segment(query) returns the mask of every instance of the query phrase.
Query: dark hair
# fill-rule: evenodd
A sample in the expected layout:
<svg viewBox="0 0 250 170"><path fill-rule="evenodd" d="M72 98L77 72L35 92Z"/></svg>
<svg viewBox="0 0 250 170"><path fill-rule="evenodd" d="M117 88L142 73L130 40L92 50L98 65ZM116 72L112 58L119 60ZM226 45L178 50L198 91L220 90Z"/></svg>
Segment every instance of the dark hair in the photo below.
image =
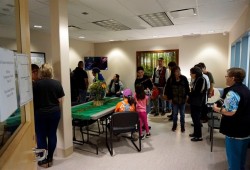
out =
<svg viewBox="0 0 250 170"><path fill-rule="evenodd" d="M196 78L199 77L203 76L202 75L202 70L198 67L194 66L196 67L192 67L190 70L191 73L196 75Z"/></svg>
<svg viewBox="0 0 250 170"><path fill-rule="evenodd" d="M199 67L202 71L203 68L201 64L199 64L201 63L197 64L193 67Z"/></svg>
<svg viewBox="0 0 250 170"><path fill-rule="evenodd" d="M171 71L171 75L173 72L173 75L176 70L181 70L179 66L174 66Z"/></svg>
<svg viewBox="0 0 250 170"><path fill-rule="evenodd" d="M171 70L172 67L177 66L176 62L172 61L168 63L168 66Z"/></svg>
<svg viewBox="0 0 250 170"><path fill-rule="evenodd" d="M35 64L31 64L31 67L32 71L35 70L39 70L39 66Z"/></svg>
<svg viewBox="0 0 250 170"><path fill-rule="evenodd" d="M165 58L162 57L158 58L158 60L165 60L163 59Z"/></svg>
<svg viewBox="0 0 250 170"><path fill-rule="evenodd" d="M138 66L137 68L137 72L141 70L144 71L144 68L142 66Z"/></svg>
<svg viewBox="0 0 250 170"><path fill-rule="evenodd" d="M136 94L136 98L142 100L145 98L145 94L144 87L141 85L136 85L135 90Z"/></svg>
<svg viewBox="0 0 250 170"><path fill-rule="evenodd" d="M95 66L92 70L93 73L100 73L100 69L96 67Z"/></svg>
<svg viewBox="0 0 250 170"><path fill-rule="evenodd" d="M83 65L83 61L80 61L78 62L78 66L79 68L82 63Z"/></svg>
<svg viewBox="0 0 250 170"><path fill-rule="evenodd" d="M206 68L205 64L202 62L199 63L199 64L202 68L202 69Z"/></svg>
<svg viewBox="0 0 250 170"><path fill-rule="evenodd" d="M116 77L119 81L119 77L121 77L117 74L115 74Z"/></svg>
<svg viewBox="0 0 250 170"><path fill-rule="evenodd" d="M238 83L242 83L244 81L246 74L244 69L240 68L239 68L234 67L229 69L228 68L227 73L229 77L234 77L234 81Z"/></svg>

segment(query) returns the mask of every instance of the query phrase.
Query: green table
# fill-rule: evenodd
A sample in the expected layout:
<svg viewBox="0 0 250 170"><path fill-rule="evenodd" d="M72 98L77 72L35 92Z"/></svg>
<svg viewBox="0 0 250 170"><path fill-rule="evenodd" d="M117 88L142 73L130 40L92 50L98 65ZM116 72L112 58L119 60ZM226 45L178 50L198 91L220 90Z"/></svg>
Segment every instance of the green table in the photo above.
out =
<svg viewBox="0 0 250 170"><path fill-rule="evenodd" d="M104 105L100 106L94 106L92 101L83 104L77 105L72 107L71 112L72 110L72 115L73 119L90 120L96 120L109 114L113 112L115 108L116 104L122 100L121 98L113 97L106 97L108 98L104 98Z"/></svg>
<svg viewBox="0 0 250 170"><path fill-rule="evenodd" d="M96 149L96 154L98 154L98 146L89 141L89 134L90 136L89 129L89 125L97 120L101 118L104 118L112 114L113 113L118 102L119 102L123 99L122 98L114 97L106 97L108 98L104 98L104 105L100 106L94 106L92 101L82 104L74 106L71 108L73 121L73 130L74 132L73 137L73 141L76 145L77 144L83 145L84 143L89 144L95 147ZM78 140L76 139L75 130L75 126L76 126L80 127L80 131L82 135L82 140ZM88 140L84 141L83 133L83 128L85 125L87 132L87 139ZM107 124L107 119L106 122Z"/></svg>

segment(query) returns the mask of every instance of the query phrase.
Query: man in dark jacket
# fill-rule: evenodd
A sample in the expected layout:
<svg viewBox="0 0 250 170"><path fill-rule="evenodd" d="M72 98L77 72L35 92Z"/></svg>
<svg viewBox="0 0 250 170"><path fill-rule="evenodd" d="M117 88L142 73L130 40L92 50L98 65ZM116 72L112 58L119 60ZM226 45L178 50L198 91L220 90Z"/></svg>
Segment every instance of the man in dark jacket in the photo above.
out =
<svg viewBox="0 0 250 170"><path fill-rule="evenodd" d="M77 66L73 72L74 80L75 78L79 94L79 103L83 103L86 102L86 98L88 86L89 85L88 80L88 76L85 70L83 70L83 61L79 61L78 64L78 68Z"/></svg>

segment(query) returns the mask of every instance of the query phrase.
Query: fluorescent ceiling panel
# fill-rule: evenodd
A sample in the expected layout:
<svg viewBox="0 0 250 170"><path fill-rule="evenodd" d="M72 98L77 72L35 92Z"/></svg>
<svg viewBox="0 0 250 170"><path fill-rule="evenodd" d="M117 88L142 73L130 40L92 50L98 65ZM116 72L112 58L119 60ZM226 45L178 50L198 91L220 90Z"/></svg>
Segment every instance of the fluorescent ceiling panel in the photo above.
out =
<svg viewBox="0 0 250 170"><path fill-rule="evenodd" d="M139 17L153 27L157 27L168 26L173 25L173 23L169 18L165 12L161 12L157 13L149 14L139 15Z"/></svg>
<svg viewBox="0 0 250 170"><path fill-rule="evenodd" d="M128 30L132 29L116 21L111 19L112 20L107 20L92 22L95 24L110 30L119 31L124 30Z"/></svg>

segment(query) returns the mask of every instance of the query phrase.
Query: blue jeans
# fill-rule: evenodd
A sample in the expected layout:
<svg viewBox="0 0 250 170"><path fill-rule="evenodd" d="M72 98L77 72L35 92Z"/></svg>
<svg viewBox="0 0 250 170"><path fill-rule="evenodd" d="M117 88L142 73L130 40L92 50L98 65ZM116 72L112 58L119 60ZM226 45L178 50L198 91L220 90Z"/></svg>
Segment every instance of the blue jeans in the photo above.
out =
<svg viewBox="0 0 250 170"><path fill-rule="evenodd" d="M159 101L158 104L159 102L158 106L160 112L160 110L164 113L166 110L166 100L165 100L161 97L163 97L163 87L158 87L159 91L159 98L158 96ZM161 103L161 108L160 106Z"/></svg>
<svg viewBox="0 0 250 170"><path fill-rule="evenodd" d="M85 90L79 89L79 103L85 103L86 102L87 90Z"/></svg>
<svg viewBox="0 0 250 170"><path fill-rule="evenodd" d="M177 124L178 118L178 109L180 112L180 120L181 126L184 126L185 122L185 103L183 104L173 104L173 123L176 124Z"/></svg>
<svg viewBox="0 0 250 170"><path fill-rule="evenodd" d="M35 129L37 141L37 148L40 149L44 149L48 150L48 154L47 158L48 158L52 159L56 147L57 141L57 134L56 136L57 129L61 115L60 111L56 112L48 113L35 113Z"/></svg>
<svg viewBox="0 0 250 170"><path fill-rule="evenodd" d="M243 170L245 169L245 165L247 153L248 146L250 142L250 138L246 139L239 139L231 138L227 136L226 137L226 150L227 158L228 162L229 170Z"/></svg>

